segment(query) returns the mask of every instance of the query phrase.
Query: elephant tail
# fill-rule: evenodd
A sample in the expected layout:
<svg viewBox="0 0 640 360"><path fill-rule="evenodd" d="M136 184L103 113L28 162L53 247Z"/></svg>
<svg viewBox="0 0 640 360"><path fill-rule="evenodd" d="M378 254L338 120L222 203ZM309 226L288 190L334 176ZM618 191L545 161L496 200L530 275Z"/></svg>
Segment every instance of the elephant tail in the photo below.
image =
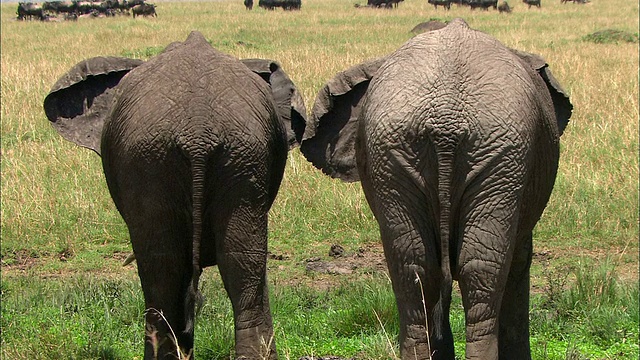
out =
<svg viewBox="0 0 640 360"><path fill-rule="evenodd" d="M200 260L200 252L202 240L203 220L203 205L205 181L206 169L206 156L198 155L191 155L192 181L192 277L187 292L187 298L185 302L186 331L193 333L195 314L203 301L202 296L198 289L199 278L202 272Z"/></svg>
<svg viewBox="0 0 640 360"><path fill-rule="evenodd" d="M435 135L435 139L438 167L438 201L440 209L439 214L439 228L441 271L442 275L439 300L435 307L433 316L435 324L433 329L435 338L442 339L444 335L444 325L446 321L445 317L449 317L448 310L451 302L452 284L453 280L452 277L450 253L451 227L452 223L451 208L451 192L453 176L454 160L454 154L461 137L458 133Z"/></svg>

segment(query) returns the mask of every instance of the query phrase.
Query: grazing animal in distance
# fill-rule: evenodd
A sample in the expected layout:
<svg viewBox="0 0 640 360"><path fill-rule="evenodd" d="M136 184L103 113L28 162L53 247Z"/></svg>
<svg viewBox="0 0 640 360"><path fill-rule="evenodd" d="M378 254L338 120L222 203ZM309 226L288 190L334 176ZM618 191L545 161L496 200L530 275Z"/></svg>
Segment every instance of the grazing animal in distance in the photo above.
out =
<svg viewBox="0 0 640 360"><path fill-rule="evenodd" d="M386 9L397 8L399 3L405 0L368 0L366 6L363 6L357 3L353 5L356 8L384 8Z"/></svg>
<svg viewBox="0 0 640 360"><path fill-rule="evenodd" d="M145 3L134 6L131 10L132 14L133 14L133 18L134 18L141 15L145 17L150 16L157 17L156 8L155 10L155 5L150 3Z"/></svg>
<svg viewBox="0 0 640 360"><path fill-rule="evenodd" d="M507 13L511 13L512 12L512 8L509 5L507 1L504 1L498 5L498 9L499 13L503 13L503 12Z"/></svg>
<svg viewBox="0 0 640 360"><path fill-rule="evenodd" d="M301 0L259 0L258 6L267 10L273 10L278 7L280 7L284 10L300 10L301 6Z"/></svg>
<svg viewBox="0 0 640 360"><path fill-rule="evenodd" d="M19 2L17 10L17 19L22 20L33 19L34 17L39 20L45 20L45 15L44 10L42 5L36 3L28 2Z"/></svg>
<svg viewBox="0 0 640 360"><path fill-rule="evenodd" d="M498 0L468 0L467 2L468 4L471 8L473 10L477 8L481 8L483 10L487 11L490 7L494 7L492 8L497 9L497 4Z"/></svg>
<svg viewBox="0 0 640 360"><path fill-rule="evenodd" d="M434 6L436 10L438 6L442 6L447 10L449 10L451 6L451 1L449 0L428 0L428 3L434 5Z"/></svg>

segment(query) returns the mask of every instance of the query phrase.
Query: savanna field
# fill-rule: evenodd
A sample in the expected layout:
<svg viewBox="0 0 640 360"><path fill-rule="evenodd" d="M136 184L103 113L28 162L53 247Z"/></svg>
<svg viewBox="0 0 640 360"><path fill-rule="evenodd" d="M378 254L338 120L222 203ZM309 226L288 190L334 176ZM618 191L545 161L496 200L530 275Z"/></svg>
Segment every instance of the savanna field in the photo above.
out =
<svg viewBox="0 0 640 360"><path fill-rule="evenodd" d="M388 54L412 37L411 28L434 17L445 21L461 16L472 27L493 35L507 46L543 56L574 104L573 116L561 140L560 168L552 197L535 231L530 318L533 359L639 359L638 254L638 3L634 0L593 0L586 4L561 3L557 0L543 0L541 9L511 0L512 14L453 6L450 11L436 9L425 0L405 0L395 9L354 8L355 0L303 0L301 11L267 11L256 6L248 12L240 0L192 2L156 2L157 18L108 17L55 22L16 21L17 2L1 4L1 309L1 359L142 359L145 308L135 265L121 266L131 251L127 230L108 193L99 156L62 139L49 124L41 103L57 79L81 59L105 55L149 59L173 41L184 41L191 30L200 30L215 48L239 58L268 58L278 61L301 92L308 110L312 108L316 93L333 74L365 60ZM375 222L358 183L348 184L328 178L309 164L297 149L290 152L282 186L270 214L268 275L279 359L299 359L304 356L368 359L399 359L397 313ZM195 356L200 359L233 359L233 315L216 268L207 268L199 285L206 299L196 322ZM457 291L451 308L457 358L464 358L464 316ZM628 33L632 42L588 35L608 28ZM340 256L329 256L333 244L345 249Z"/></svg>

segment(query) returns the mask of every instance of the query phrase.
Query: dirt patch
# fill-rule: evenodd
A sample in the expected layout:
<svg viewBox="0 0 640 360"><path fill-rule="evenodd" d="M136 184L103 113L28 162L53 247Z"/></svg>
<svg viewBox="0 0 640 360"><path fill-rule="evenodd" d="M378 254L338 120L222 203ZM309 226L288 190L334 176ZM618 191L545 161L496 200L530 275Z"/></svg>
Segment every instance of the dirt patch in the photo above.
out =
<svg viewBox="0 0 640 360"><path fill-rule="evenodd" d="M1 262L3 276L10 277L19 277L23 276L36 277L44 279L56 279L73 277L79 275L85 275L89 274L109 279L122 278L137 278L137 270L135 265L123 267L123 263L131 253L125 252L115 252L102 257L106 260L101 265L94 268L88 268L82 265L82 261L78 261L72 251L64 250L57 253L43 255L41 254L33 254L26 250L19 250L4 257Z"/></svg>
<svg viewBox="0 0 640 360"><path fill-rule="evenodd" d="M417 35L418 34L430 31L432 31L440 29L446 26L447 22L437 18L430 18L428 21L420 23L413 28L410 32Z"/></svg>
<svg viewBox="0 0 640 360"><path fill-rule="evenodd" d="M26 271L33 268L39 264L40 260L37 256L35 256L26 250L18 250L9 257L7 259L3 258L1 262L2 267L3 271Z"/></svg>
<svg viewBox="0 0 640 360"><path fill-rule="evenodd" d="M307 286L319 290L328 290L341 285L353 279L388 273L381 243L363 245L355 250L345 250L339 243L326 247L326 255L300 259L291 259L294 256L269 253L269 275L275 286Z"/></svg>
<svg viewBox="0 0 640 360"><path fill-rule="evenodd" d="M370 274L388 274L387 266L381 244L373 244L362 247L353 252L347 252L337 243L327 249L327 256L309 258L298 264L304 271L302 276L293 276L287 281L290 285L302 283L317 289L328 289L342 283L350 278ZM563 271L565 276L572 277L571 271L581 262L593 261L596 266L602 263L608 258L614 267L616 276L623 282L637 282L639 277L638 256L627 249L599 249L595 250L575 249L570 248L562 249L555 248L551 249L541 248L533 253L532 266L542 268L541 273L532 273L531 284L533 293L541 292L547 284L549 276L560 276ZM286 256L269 255L271 259L282 260L287 260ZM279 270L286 271L287 266L279 266Z"/></svg>
<svg viewBox="0 0 640 360"><path fill-rule="evenodd" d="M306 260L305 269L307 273L312 272L316 272L324 274L337 275L348 275L358 271L369 272L378 272L387 270L386 262L380 245L376 247L372 246L367 248L363 247L358 248L356 252L349 254L345 251L343 247L337 244L333 244L329 250L327 259L323 259L318 257L312 258Z"/></svg>

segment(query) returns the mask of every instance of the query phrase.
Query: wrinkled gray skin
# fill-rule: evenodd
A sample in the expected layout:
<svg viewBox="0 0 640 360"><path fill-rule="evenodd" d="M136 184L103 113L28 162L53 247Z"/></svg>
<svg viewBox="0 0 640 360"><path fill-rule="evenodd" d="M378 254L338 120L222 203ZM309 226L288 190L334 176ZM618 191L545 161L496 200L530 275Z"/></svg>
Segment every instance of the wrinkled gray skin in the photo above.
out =
<svg viewBox="0 0 640 360"><path fill-rule="evenodd" d="M442 29L418 35L389 56L360 64L336 75L319 93L301 144L301 150L308 159L327 174L348 181L360 180L368 202L378 222L400 317L400 348L403 359L454 359L453 339L449 321L452 280L459 281L466 318L466 359L530 359L528 319L529 273L532 251L532 230L539 219L552 191L558 166L559 138L571 115L572 106L541 57L506 48L490 36L471 29L458 18ZM422 301L426 303L426 319Z"/></svg>
<svg viewBox="0 0 640 360"><path fill-rule="evenodd" d="M177 358L176 347L171 339L170 324L183 354L189 354L193 350L194 306L198 299L198 279L204 267L217 265L233 307L235 326L235 350L237 358L258 359L276 359L266 279L267 244L267 215L280 185L288 151L286 132L277 113L304 114L304 108L293 108L289 100L271 94L281 90L264 79L277 78L290 97L299 97L292 82L285 82L286 75L275 62L253 59L243 63L212 48L201 34L194 32L182 43L173 43L162 53L147 62L121 58L92 58L79 63L60 79L44 102L45 112L55 128L67 139L101 153L105 176L112 198L128 227L145 299L146 323L145 359ZM287 109L277 109L277 102ZM263 75L269 68L271 76Z"/></svg>

